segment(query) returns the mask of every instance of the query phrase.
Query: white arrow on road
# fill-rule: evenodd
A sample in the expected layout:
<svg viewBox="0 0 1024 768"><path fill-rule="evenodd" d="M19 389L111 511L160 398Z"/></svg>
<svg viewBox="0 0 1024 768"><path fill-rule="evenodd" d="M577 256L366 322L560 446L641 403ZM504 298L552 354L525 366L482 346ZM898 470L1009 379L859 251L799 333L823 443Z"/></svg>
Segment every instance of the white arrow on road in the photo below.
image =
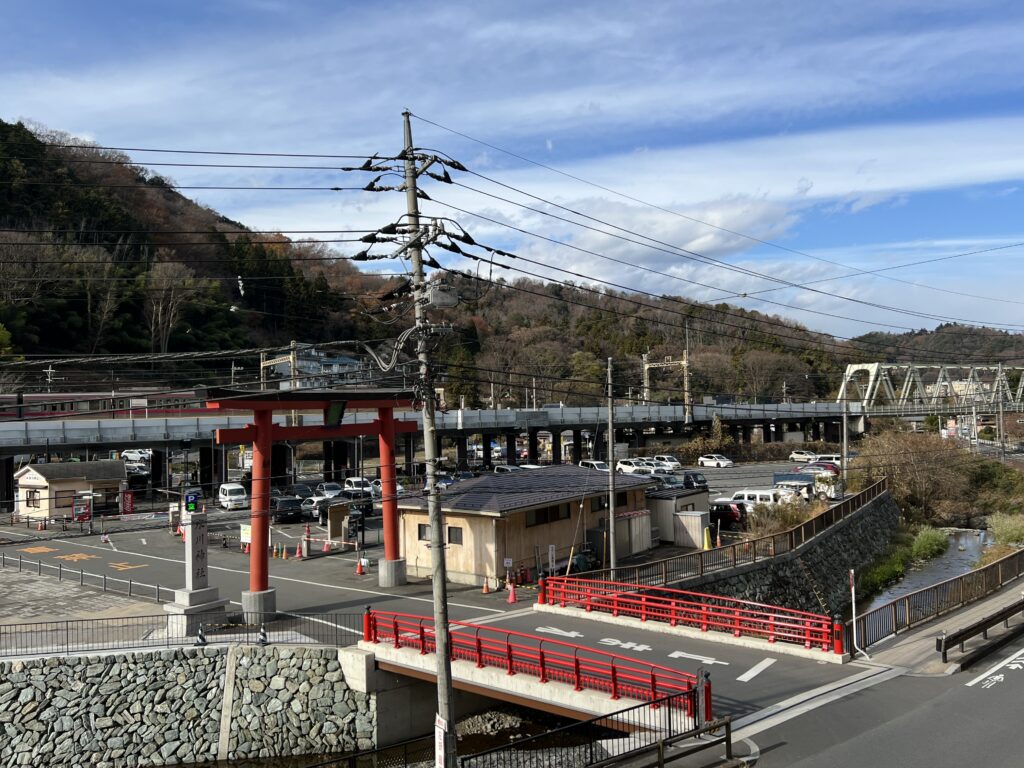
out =
<svg viewBox="0 0 1024 768"><path fill-rule="evenodd" d="M537 627L536 632L555 635L572 638L584 637L583 633L572 631L567 631L559 629L555 627L547 626Z"/></svg>
<svg viewBox="0 0 1024 768"><path fill-rule="evenodd" d="M698 655L685 653L680 651L675 651L669 654L669 658L687 658L699 661L709 665L718 664L725 665L729 665L729 662L719 661L711 657L706 657Z"/></svg>

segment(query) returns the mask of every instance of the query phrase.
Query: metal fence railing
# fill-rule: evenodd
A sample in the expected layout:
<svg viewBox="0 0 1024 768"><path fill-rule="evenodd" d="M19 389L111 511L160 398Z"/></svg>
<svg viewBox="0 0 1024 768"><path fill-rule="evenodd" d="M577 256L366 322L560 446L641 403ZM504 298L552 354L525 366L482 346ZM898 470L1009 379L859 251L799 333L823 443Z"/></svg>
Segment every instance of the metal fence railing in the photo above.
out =
<svg viewBox="0 0 1024 768"><path fill-rule="evenodd" d="M355 644L362 636L363 615L339 613L319 614L264 614L235 612L212 616L200 624L197 619L170 614L147 616L43 622L0 625L0 658L74 653L107 650L129 650L153 648L168 648L207 643L252 644L293 644L341 647Z"/></svg>
<svg viewBox="0 0 1024 768"><path fill-rule="evenodd" d="M987 566L908 594L857 617L856 624L858 646L863 650L877 642L986 597L1024 574L1024 551L1017 551ZM846 622L847 647L853 649L853 622Z"/></svg>
<svg viewBox="0 0 1024 768"><path fill-rule="evenodd" d="M303 768L402 768L413 765L428 766L434 764L435 748L433 736L413 739L386 747L363 751L341 757L325 759L305 766Z"/></svg>
<svg viewBox="0 0 1024 768"><path fill-rule="evenodd" d="M584 578L551 577L544 579L537 602L562 607L574 607L590 612L594 611L676 626L696 628L703 631L724 632L737 636L759 637L771 643L779 641L843 654L841 626L825 615L727 597L659 587L651 588L622 583L604 582Z"/></svg>
<svg viewBox="0 0 1024 768"><path fill-rule="evenodd" d="M857 511L888 490L888 479L884 478L862 491L814 516L809 520L795 527L774 535L746 540L709 550L700 551L634 566L628 566L587 572L588 578L640 585L659 586L776 557L796 549Z"/></svg>
<svg viewBox="0 0 1024 768"><path fill-rule="evenodd" d="M539 765L560 768L611 764L662 748L685 738L693 738L715 726L710 724L694 725L693 720L681 718L679 714L695 704L682 698L692 698L696 691L669 695L653 701L521 739L506 745L458 758L459 768L534 768ZM727 752L731 752L731 729L726 721L728 741Z"/></svg>
<svg viewBox="0 0 1024 768"><path fill-rule="evenodd" d="M31 560L20 555L13 557L0 551L0 569L11 569L20 572L52 577L56 578L60 581L70 581L80 585L99 589L105 592L112 592L142 599L150 599L157 603L168 602L174 599L173 589L138 581L130 578L123 578L105 574L96 574L58 564L45 563L40 560Z"/></svg>

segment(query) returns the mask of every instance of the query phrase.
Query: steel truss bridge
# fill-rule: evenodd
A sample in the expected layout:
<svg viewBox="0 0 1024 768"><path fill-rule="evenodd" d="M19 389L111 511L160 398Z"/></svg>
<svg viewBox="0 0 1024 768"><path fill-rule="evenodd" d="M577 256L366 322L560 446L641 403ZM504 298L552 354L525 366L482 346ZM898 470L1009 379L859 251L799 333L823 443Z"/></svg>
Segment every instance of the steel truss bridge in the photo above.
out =
<svg viewBox="0 0 1024 768"><path fill-rule="evenodd" d="M910 416L935 414L970 413L973 409L992 414L1000 408L1006 411L1024 411L1024 367L994 364L961 365L951 364L866 363L847 365L837 403L847 402L851 410L857 406L868 416Z"/></svg>

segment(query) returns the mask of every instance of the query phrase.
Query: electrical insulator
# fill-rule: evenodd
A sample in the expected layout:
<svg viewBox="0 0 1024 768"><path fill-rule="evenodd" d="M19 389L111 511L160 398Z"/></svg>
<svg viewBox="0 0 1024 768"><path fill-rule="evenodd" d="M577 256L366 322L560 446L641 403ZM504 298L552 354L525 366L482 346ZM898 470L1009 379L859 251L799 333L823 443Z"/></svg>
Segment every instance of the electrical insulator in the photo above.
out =
<svg viewBox="0 0 1024 768"><path fill-rule="evenodd" d="M458 294L454 287L443 283L430 284L427 289L426 302L429 307L435 309L443 309L454 308L459 302Z"/></svg>

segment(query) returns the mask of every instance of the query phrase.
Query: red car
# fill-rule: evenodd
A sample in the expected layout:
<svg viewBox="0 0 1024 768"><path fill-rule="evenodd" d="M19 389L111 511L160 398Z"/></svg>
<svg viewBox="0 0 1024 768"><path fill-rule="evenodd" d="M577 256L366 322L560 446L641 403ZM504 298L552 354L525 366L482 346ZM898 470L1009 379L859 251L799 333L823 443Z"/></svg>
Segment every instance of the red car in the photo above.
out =
<svg viewBox="0 0 1024 768"><path fill-rule="evenodd" d="M841 470L839 466L830 462L814 462L809 464L794 466L791 471L795 473L817 474L822 473L827 473L837 477L841 474Z"/></svg>

